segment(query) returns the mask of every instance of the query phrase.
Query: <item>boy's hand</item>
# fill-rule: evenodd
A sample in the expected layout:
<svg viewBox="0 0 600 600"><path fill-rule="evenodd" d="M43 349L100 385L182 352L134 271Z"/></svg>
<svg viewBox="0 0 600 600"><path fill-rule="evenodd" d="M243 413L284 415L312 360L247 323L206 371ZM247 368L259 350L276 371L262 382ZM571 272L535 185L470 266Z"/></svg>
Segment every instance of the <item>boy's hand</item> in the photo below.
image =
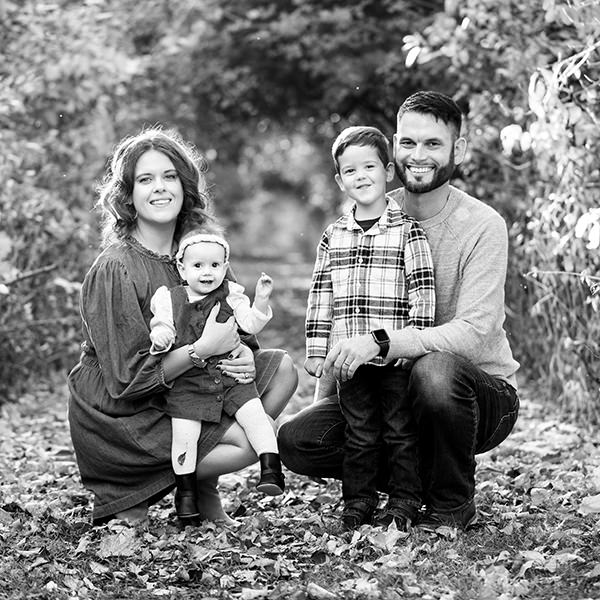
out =
<svg viewBox="0 0 600 600"><path fill-rule="evenodd" d="M255 300L267 301L270 297L273 290L273 281L270 276L263 272L257 282L255 292Z"/></svg>
<svg viewBox="0 0 600 600"><path fill-rule="evenodd" d="M321 357L310 357L305 360L304 367L307 372L311 375L315 377L320 378L323 372L323 366L325 359Z"/></svg>

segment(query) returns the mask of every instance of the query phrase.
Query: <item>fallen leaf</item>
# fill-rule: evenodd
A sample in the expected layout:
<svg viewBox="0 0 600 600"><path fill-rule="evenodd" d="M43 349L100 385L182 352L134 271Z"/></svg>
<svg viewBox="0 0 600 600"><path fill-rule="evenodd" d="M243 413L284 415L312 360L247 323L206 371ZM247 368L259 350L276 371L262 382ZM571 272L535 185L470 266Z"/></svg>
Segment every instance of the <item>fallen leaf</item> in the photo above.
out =
<svg viewBox="0 0 600 600"><path fill-rule="evenodd" d="M240 596L241 600L254 600L258 598L265 598L269 596L270 590L266 588L262 589L242 588L241 594Z"/></svg>
<svg viewBox="0 0 600 600"><path fill-rule="evenodd" d="M586 573L584 577L591 578L595 578L600 577L600 563L596 563L592 570Z"/></svg>
<svg viewBox="0 0 600 600"><path fill-rule="evenodd" d="M141 545L134 529L127 528L113 535L109 535L102 539L99 550L98 555L103 558L111 556L134 556L139 552Z"/></svg>
<svg viewBox="0 0 600 600"><path fill-rule="evenodd" d="M333 600L339 598L337 595L325 589L313 582L309 582L307 586L307 591L308 597L317 600Z"/></svg>
<svg viewBox="0 0 600 600"><path fill-rule="evenodd" d="M593 496L588 496L583 498L579 508L579 512L584 515L600 513L600 494L597 494Z"/></svg>

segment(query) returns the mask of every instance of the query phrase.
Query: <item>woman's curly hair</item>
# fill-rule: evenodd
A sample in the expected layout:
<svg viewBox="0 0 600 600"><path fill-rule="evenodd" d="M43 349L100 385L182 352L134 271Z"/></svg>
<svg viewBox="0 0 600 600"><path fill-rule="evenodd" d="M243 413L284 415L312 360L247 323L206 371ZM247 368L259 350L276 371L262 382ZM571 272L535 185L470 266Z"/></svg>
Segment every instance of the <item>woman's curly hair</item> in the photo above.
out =
<svg viewBox="0 0 600 600"><path fill-rule="evenodd" d="M137 217L132 196L135 178L135 170L137 162L144 153L150 150L155 150L164 154L171 160L181 181L183 190L183 205L177 221L174 237L176 243L186 231L213 220L210 208L210 200L205 179L203 175L207 168L206 162L194 146L184 141L175 130L155 126L145 129L135 135L126 137L116 146L109 163L106 174L98 187L98 199L96 206L101 213L102 225L102 247L106 246L129 235L135 226Z"/></svg>

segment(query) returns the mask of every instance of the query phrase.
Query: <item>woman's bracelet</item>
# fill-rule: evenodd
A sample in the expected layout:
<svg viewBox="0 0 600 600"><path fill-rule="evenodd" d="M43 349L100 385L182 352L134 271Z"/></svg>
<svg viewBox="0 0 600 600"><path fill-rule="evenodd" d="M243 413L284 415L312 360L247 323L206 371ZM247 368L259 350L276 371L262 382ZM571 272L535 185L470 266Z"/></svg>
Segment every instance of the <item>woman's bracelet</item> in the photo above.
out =
<svg viewBox="0 0 600 600"><path fill-rule="evenodd" d="M192 363L195 367L202 368L206 367L207 363L205 359L200 358L200 357L196 352L192 343L187 346L188 357L189 356Z"/></svg>

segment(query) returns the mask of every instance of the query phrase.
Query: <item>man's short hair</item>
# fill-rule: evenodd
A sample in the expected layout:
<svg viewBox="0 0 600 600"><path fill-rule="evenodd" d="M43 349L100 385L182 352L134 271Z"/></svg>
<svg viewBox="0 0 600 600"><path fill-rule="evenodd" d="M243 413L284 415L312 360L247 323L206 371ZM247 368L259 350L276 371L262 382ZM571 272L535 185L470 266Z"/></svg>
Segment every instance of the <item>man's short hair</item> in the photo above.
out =
<svg viewBox="0 0 600 600"><path fill-rule="evenodd" d="M460 136L462 121L462 114L460 109L454 100L445 94L433 91L418 91L407 98L400 107L397 114L397 124L403 115L408 112L414 112L431 115L452 128L456 138Z"/></svg>
<svg viewBox="0 0 600 600"><path fill-rule="evenodd" d="M383 133L378 128L367 126L353 126L345 129L338 135L332 146L332 156L337 174L340 172L338 157L351 145L362 146L370 146L374 147L384 166L388 165L390 161L390 154L389 141Z"/></svg>

